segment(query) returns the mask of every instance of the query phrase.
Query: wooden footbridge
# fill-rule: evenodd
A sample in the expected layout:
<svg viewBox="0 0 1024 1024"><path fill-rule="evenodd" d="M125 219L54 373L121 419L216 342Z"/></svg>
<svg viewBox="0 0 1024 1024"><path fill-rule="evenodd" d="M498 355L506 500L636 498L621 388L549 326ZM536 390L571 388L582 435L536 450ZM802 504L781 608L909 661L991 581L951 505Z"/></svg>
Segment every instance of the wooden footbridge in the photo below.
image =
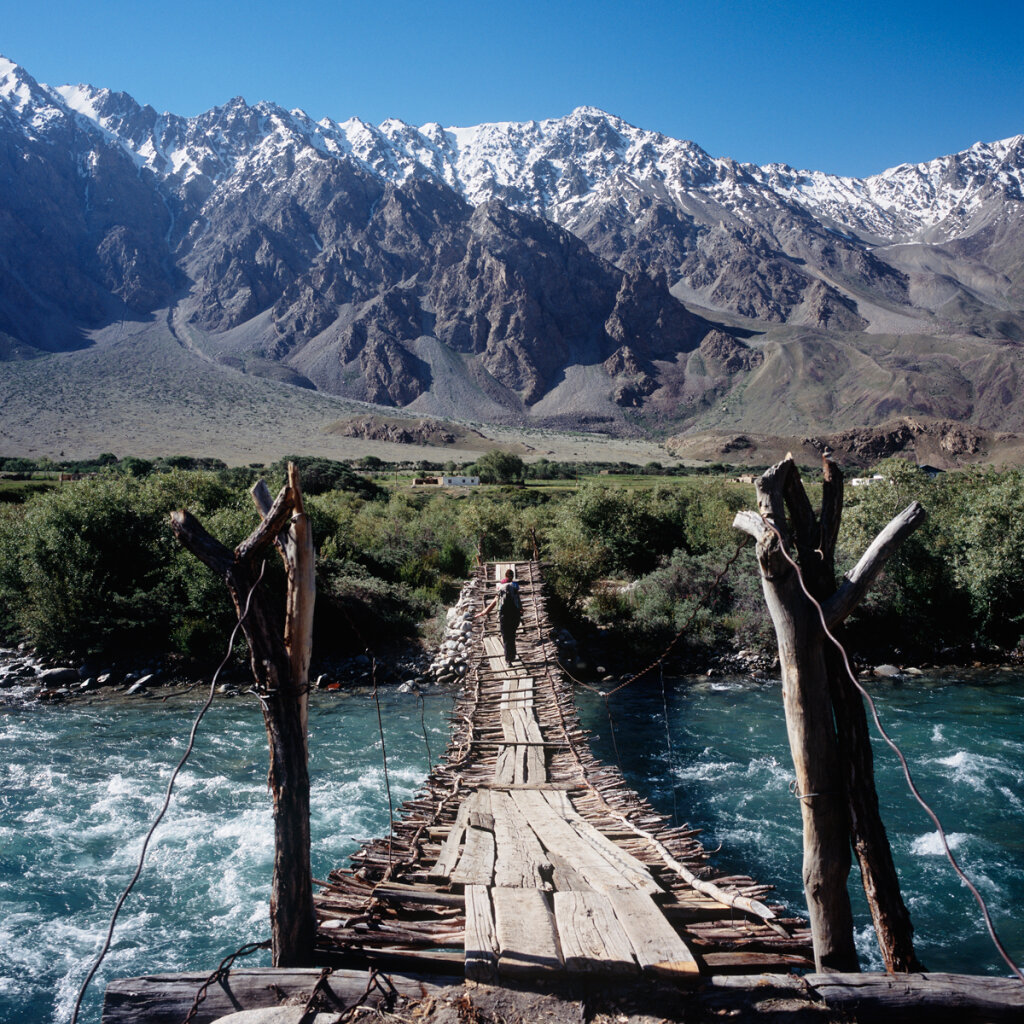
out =
<svg viewBox="0 0 1024 1024"><path fill-rule="evenodd" d="M332 871L315 901L318 921L317 960L325 965L440 972L486 981L586 972L613 975L645 973L678 978L810 968L810 937L804 923L761 901L770 888L747 877L716 875L693 829L673 827L626 786L619 771L596 761L576 715L571 685L559 668L536 562L516 563L525 612L519 635L519 660L506 666L495 615L476 621L472 636L472 658L455 710L453 735L443 763L433 770L423 791L404 806L391 836L367 843L352 857L353 867ZM508 564L482 566L477 577L480 606L491 597Z"/></svg>
<svg viewBox="0 0 1024 1024"><path fill-rule="evenodd" d="M310 1021L320 1005L344 1009L344 1020L367 1002L390 1009L396 996L415 1001L412 1020L429 1019L435 999L449 999L460 1020L535 1019L523 1014L480 1016L476 1000L568 991L572 1000L536 1019L584 1018L583 1004L600 989L614 994L612 1009L626 987L641 992L652 1008L668 992L656 1015L692 1020L676 985L647 984L652 980L695 982L686 995L713 1013L756 1019L763 1007L769 1014L833 1011L843 1020L1024 1020L1024 988L1014 979L921 973L904 928L909 957L897 957L892 914L875 921L881 949L898 974L835 973L827 958L855 961L851 928L832 929L819 882L826 848L848 854L845 811L833 821L804 805L804 829L842 824L840 845L813 844L817 861L806 891L820 929L822 974L792 975L792 968L813 969L810 929L763 900L771 889L748 877L716 873L694 830L674 827L625 785L619 771L595 760L575 712L572 688L559 666L544 603L538 564L517 564L525 615L518 635L520 659L506 665L495 619L474 621L469 666L455 709L453 733L446 755L417 797L405 804L388 837L365 843L347 868L332 871L315 897L316 944L310 948L307 776L303 759L294 778L284 757L272 757L270 781L275 803L275 866L271 913L274 942L289 948L277 969L229 970L224 966L259 943L232 953L212 975L174 974L113 981L107 988L103 1024L206 1024L234 1011L268 1007L266 1020ZM238 608L254 606L251 624L243 619L259 694L295 693L296 700L261 701L271 747L304 755L304 698L312 622L313 553L294 465L289 467L289 483L274 502L256 488L263 523L232 553L182 511L171 522L182 542L224 577ZM257 589L255 559L277 537L290 573L286 644L268 625L273 619ZM789 459L761 477L758 500L773 508L771 523L786 523L783 501L790 502L801 529L817 527ZM918 520L913 505L883 533L836 594L848 614L896 543ZM821 529L802 545L820 561L822 540L837 536L842 475L828 462ZM480 568L475 585L479 608L493 596L505 563ZM782 585L771 544L758 542L763 576ZM740 513L736 524L763 540L767 518ZM880 859L870 850L860 867L874 878ZM802 793L822 795L810 776L799 783ZM789 674L799 681L808 668L798 659ZM845 895L845 874L833 888Z"/></svg>

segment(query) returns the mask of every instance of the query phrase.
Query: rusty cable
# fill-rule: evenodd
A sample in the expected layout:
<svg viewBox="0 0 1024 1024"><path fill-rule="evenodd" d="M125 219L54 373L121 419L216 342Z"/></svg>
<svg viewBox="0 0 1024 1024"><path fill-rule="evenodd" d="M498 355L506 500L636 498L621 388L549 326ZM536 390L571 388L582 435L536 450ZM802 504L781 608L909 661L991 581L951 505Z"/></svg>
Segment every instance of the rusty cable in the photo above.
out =
<svg viewBox="0 0 1024 1024"><path fill-rule="evenodd" d="M266 566L265 559L261 565L260 572L247 595L245 605L230 635L226 654L212 677L208 697L193 722L185 751L171 775L167 785L163 802L144 839L136 868L130 880L116 902L102 948L81 986L71 1015L70 1024L75 1024L88 986L98 970L110 948L117 919L128 896L141 876L148 848L153 836L169 807L175 783L193 750L199 725L212 704L216 691L217 679L231 657L236 637L250 608L252 596L263 577Z"/></svg>
<svg viewBox="0 0 1024 1024"><path fill-rule="evenodd" d="M937 815L920 793L913 779L908 762L900 748L886 731L881 722L874 699L856 677L843 644L829 629L821 603L812 595L806 585L799 565L790 554L779 530L768 518L761 514L762 520L778 539L781 553L795 571L802 591L816 609L823 631L841 655L846 672L851 682L867 702L874 722L880 736L895 754L899 761L910 792L936 827L946 857L956 874L969 890L980 908L985 926L996 949L1018 979L1024 984L1024 973L1008 953L997 934L985 899L958 863L949 844L946 833ZM804 794L808 797L818 794Z"/></svg>

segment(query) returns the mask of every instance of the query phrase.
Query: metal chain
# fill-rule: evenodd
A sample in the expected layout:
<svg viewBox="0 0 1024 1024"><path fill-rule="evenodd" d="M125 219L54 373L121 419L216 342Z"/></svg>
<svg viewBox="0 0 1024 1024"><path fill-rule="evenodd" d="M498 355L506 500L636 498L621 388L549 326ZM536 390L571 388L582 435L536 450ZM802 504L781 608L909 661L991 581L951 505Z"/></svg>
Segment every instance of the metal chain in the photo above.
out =
<svg viewBox="0 0 1024 1024"><path fill-rule="evenodd" d="M244 945L221 961L217 968L213 971L196 992L192 1005L186 1016L181 1024L192 1024L199 1007L206 997L208 989L211 985L224 979L235 960L241 957L250 955L258 950L271 949L272 942L268 939L257 943L251 943Z"/></svg>

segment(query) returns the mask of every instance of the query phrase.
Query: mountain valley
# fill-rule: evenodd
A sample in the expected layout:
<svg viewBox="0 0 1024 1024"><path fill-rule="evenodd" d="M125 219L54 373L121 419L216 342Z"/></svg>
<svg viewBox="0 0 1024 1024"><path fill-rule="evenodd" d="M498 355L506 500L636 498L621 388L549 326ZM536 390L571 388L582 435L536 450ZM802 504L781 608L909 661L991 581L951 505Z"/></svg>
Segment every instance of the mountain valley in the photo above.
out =
<svg viewBox="0 0 1024 1024"><path fill-rule="evenodd" d="M903 453L947 464L1016 456L1015 435L1024 433L1024 200L1024 135L859 180L711 157L694 144L639 129L591 107L548 121L451 128L323 120L238 98L192 119L159 113L124 94L85 86L48 87L0 57L0 393L5 409L0 446L13 455L25 444L82 453L104 438L126 445L148 433L199 449L251 430L269 439L301 419L303 445L325 444L330 424L376 412L411 420L432 417L510 428L666 441L671 452L708 452L739 437L818 442L865 429L874 436L907 433ZM959 429L976 440L943 442Z"/></svg>

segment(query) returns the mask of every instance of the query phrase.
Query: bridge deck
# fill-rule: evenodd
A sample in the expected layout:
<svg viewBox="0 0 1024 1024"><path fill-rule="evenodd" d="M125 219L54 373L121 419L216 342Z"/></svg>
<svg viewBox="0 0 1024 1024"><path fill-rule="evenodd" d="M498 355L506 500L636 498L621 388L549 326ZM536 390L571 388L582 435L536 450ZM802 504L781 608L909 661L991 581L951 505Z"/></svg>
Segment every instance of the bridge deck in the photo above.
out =
<svg viewBox="0 0 1024 1024"><path fill-rule="evenodd" d="M317 898L318 954L324 963L452 972L463 967L467 977L479 980L536 976L554 972L649 973L678 977L809 968L810 937L803 923L760 901L770 889L744 876L717 877L693 829L673 827L626 786L619 772L594 759L576 714L571 687L559 670L536 562L516 563L524 604L517 661L506 667L495 614L479 621L473 632L473 658L455 709L452 739L443 763L433 770L422 793L405 805L392 837L367 842L353 857L353 868L332 871ZM492 597L505 563L478 571L479 608Z"/></svg>

